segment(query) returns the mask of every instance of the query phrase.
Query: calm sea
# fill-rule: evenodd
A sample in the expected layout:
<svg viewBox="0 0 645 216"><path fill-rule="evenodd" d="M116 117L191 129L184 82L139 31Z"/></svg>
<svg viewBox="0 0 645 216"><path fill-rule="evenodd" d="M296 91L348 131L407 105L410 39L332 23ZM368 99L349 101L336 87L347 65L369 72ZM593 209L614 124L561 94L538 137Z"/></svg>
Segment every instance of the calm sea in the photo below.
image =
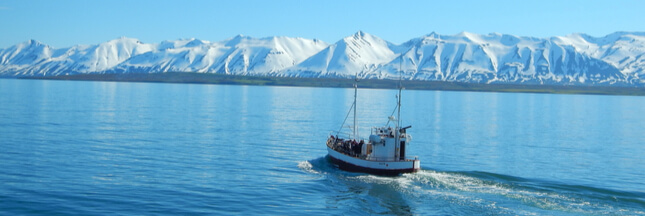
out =
<svg viewBox="0 0 645 216"><path fill-rule="evenodd" d="M288 87L27 80L0 79L0 214L7 215L365 215L575 215L583 214L645 215L645 97L424 91L404 90L402 118L405 125L411 125L412 143L408 148L409 155L419 155L423 171L398 177L383 177L339 171L327 161L325 141L331 130L338 130L353 100L353 89ZM367 136L371 126L384 126L395 105L395 90L359 89L358 116L362 135Z"/></svg>

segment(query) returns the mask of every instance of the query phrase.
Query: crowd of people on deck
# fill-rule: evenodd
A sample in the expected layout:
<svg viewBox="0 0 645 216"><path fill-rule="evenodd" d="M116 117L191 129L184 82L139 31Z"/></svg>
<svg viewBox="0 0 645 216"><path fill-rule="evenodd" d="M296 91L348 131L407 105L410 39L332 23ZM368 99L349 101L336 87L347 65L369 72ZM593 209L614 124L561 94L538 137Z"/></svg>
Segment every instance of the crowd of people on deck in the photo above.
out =
<svg viewBox="0 0 645 216"><path fill-rule="evenodd" d="M347 139L347 140L340 138L334 137L332 134L329 140L334 143L332 144L333 148L340 151L341 152L354 157L361 155L362 149L364 144L365 144L364 140L357 141L354 139Z"/></svg>

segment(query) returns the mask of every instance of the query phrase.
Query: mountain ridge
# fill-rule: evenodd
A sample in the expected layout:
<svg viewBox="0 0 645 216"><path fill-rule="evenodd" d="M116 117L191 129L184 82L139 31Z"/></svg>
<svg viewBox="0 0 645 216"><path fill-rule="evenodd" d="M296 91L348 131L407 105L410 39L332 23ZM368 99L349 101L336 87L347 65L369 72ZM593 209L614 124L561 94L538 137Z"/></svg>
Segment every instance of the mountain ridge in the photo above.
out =
<svg viewBox="0 0 645 216"><path fill-rule="evenodd" d="M434 32L399 44L394 44L369 33L359 31L331 44L319 40L278 36L259 38L239 35L217 42L211 42L194 38L163 41L159 43L143 43L135 38L122 37L94 45L77 45L66 48L55 48L32 39L0 50L0 76L11 77L50 76L76 74L107 73L144 73L187 72L286 77L352 78L356 76L372 79L397 79L438 81L481 83L585 85L645 86L645 32L617 32L600 37L595 37L582 33L542 38L519 36L498 33L480 34L464 32L453 35L442 35Z"/></svg>

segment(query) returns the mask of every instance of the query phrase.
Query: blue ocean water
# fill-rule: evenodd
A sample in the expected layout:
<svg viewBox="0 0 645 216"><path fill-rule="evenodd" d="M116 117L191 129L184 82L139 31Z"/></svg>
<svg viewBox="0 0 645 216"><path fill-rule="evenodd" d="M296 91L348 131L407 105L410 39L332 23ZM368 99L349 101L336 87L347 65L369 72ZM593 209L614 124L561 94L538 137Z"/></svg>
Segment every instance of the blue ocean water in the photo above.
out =
<svg viewBox="0 0 645 216"><path fill-rule="evenodd" d="M303 215L560 215L645 215L645 97L424 91L404 90L402 118L413 137L408 154L421 158L422 171L397 177L384 177L340 171L333 167L326 158L325 141L330 132L339 128L353 100L353 89L287 87L28 80L0 79L0 215L183 215L202 214ZM360 89L358 103L359 125L366 136L370 127L384 125L395 106L395 90Z"/></svg>

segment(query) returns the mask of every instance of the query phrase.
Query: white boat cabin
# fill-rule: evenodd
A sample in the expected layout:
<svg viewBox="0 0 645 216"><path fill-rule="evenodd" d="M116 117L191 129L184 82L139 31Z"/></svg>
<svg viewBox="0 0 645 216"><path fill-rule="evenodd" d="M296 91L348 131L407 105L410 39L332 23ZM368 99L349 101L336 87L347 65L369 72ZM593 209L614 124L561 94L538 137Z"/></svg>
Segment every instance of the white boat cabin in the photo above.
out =
<svg viewBox="0 0 645 216"><path fill-rule="evenodd" d="M411 136L406 133L406 129L411 127L409 126L399 130L398 133L393 127L372 127L371 134L369 137L369 141L364 150L367 160L384 161L397 161L406 159L406 146L411 140Z"/></svg>

